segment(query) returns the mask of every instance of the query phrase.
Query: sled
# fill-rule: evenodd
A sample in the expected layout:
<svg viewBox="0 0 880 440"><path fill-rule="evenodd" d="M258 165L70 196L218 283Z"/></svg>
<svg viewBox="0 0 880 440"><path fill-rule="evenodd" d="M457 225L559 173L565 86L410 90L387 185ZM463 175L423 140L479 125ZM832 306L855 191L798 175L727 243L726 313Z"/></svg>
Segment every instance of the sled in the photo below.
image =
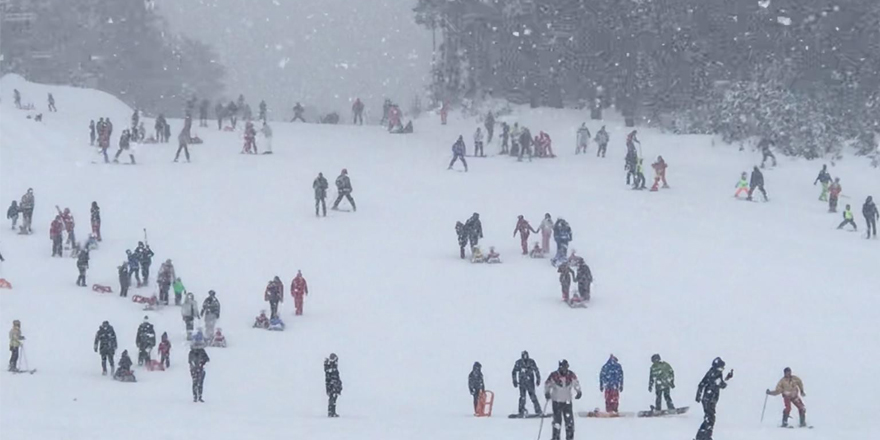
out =
<svg viewBox="0 0 880 440"><path fill-rule="evenodd" d="M137 382L136 378L133 373L134 372L123 373L119 373L117 370L117 373L113 375L113 380L123 382Z"/></svg>
<svg viewBox="0 0 880 440"><path fill-rule="evenodd" d="M95 284L92 286L92 290L99 293L112 293L113 291L111 287L109 286L102 285L98 284Z"/></svg>
<svg viewBox="0 0 880 440"><path fill-rule="evenodd" d="M567 302L567 305L571 308L587 308L588 306L588 301L582 300L579 298L575 297Z"/></svg>
<svg viewBox="0 0 880 440"><path fill-rule="evenodd" d="M12 286L10 282L4 278L0 278L0 288L5 289L12 289Z"/></svg>
<svg viewBox="0 0 880 440"><path fill-rule="evenodd" d="M272 331L284 331L285 327L284 323L277 323L275 324L270 324L267 330Z"/></svg>
<svg viewBox="0 0 880 440"><path fill-rule="evenodd" d="M689 407L682 407L680 408L671 409L663 410L656 410L640 411L637 413L637 417L661 417L673 415L678 415L685 414L689 409Z"/></svg>
<svg viewBox="0 0 880 440"><path fill-rule="evenodd" d="M477 410L475 414L476 417L491 417L494 404L494 392L487 390L485 390L480 393L480 395L478 399Z"/></svg>
<svg viewBox="0 0 880 440"><path fill-rule="evenodd" d="M163 363L159 360L158 360L153 359L148 361L146 365L146 369L149 371L165 371L165 368Z"/></svg>
<svg viewBox="0 0 880 440"><path fill-rule="evenodd" d="M140 295L132 295L132 301L136 303L144 304L144 310L156 310L158 307L158 300L156 296L147 297Z"/></svg>
<svg viewBox="0 0 880 440"><path fill-rule="evenodd" d="M497 257L492 257L494 258L487 258L485 261L486 264L499 264L501 263L501 259Z"/></svg>
<svg viewBox="0 0 880 440"><path fill-rule="evenodd" d="M586 412L582 411L577 413L578 417L597 418L622 418L635 417L637 413L633 412L621 412L613 413L605 412L595 409L596 410Z"/></svg>

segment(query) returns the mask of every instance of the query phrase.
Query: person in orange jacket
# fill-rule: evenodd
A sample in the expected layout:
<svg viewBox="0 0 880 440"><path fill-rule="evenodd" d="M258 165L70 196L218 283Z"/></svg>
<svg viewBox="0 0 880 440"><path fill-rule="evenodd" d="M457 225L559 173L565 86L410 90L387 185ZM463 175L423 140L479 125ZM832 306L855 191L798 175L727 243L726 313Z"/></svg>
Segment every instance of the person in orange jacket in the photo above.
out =
<svg viewBox="0 0 880 440"><path fill-rule="evenodd" d="M766 394L770 396L776 396L782 394L784 401L784 407L782 421L782 426L787 428L792 404L799 410L799 423L801 427L806 427L806 409L801 398L805 396L803 382L796 376L792 375L791 369L787 367L784 370L784 377L778 383L774 390L766 390Z"/></svg>
<svg viewBox="0 0 880 440"><path fill-rule="evenodd" d="M519 215L517 223L514 230L513 234L514 238L518 232L520 234L522 251L522 255L528 255L528 239L531 232L537 233L538 231L533 228L532 227L527 220L525 220L523 215Z"/></svg>
<svg viewBox="0 0 880 440"><path fill-rule="evenodd" d="M308 286L306 281L302 275L301 271L298 270L296 277L293 280L291 284L291 293L294 298L295 306L295 315L302 315L303 311L303 297L308 294Z"/></svg>
<svg viewBox="0 0 880 440"><path fill-rule="evenodd" d="M658 191L658 186L661 180L663 184L662 188L669 188L665 176L666 170L668 166L662 157L663 156L658 156L657 161L651 165L655 172L655 179L654 184L651 189L651 191Z"/></svg>

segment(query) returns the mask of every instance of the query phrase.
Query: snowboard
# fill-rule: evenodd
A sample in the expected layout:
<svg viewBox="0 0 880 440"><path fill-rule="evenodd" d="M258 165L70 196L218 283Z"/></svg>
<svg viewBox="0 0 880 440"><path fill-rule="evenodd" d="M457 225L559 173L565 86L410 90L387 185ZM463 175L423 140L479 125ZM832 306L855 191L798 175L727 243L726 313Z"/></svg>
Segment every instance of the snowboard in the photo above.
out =
<svg viewBox="0 0 880 440"><path fill-rule="evenodd" d="M597 410L589 411L588 412L582 411L577 413L578 417L597 418L621 418L636 417L637 414L634 412L624 412L610 413L601 411Z"/></svg>
<svg viewBox="0 0 880 440"><path fill-rule="evenodd" d="M552 414L512 414L508 415L509 420L510 419L530 419L547 418L552 417Z"/></svg>
<svg viewBox="0 0 880 440"><path fill-rule="evenodd" d="M685 414L689 409L689 407L682 407L680 408L661 410L657 411L657 410L640 411L637 413L637 417L660 417L672 415L676 415Z"/></svg>
<svg viewBox="0 0 880 440"><path fill-rule="evenodd" d="M808 429L812 429L815 427L811 425L804 426L786 425L779 425L780 428L791 429L797 428L802 429L800 428Z"/></svg>
<svg viewBox="0 0 880 440"><path fill-rule="evenodd" d="M30 369L28 370L19 370L9 371L12 373L17 374L21 374L25 373L33 375L36 371L36 369Z"/></svg>

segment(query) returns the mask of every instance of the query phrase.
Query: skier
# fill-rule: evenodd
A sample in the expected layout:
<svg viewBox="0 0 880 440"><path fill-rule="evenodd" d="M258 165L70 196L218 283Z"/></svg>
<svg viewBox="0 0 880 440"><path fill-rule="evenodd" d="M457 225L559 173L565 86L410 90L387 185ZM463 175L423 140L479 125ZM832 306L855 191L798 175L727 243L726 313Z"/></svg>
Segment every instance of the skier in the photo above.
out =
<svg viewBox="0 0 880 440"><path fill-rule="evenodd" d="M265 140L266 150L263 154L273 154L272 147L272 143L273 133L271 128L266 121L264 121L261 129L261 133ZM255 147L255 153L256 151L256 145Z"/></svg>
<svg viewBox="0 0 880 440"><path fill-rule="evenodd" d="M353 120L353 125L363 125L363 117L364 105L362 101L358 98L356 98L352 106Z"/></svg>
<svg viewBox="0 0 880 440"><path fill-rule="evenodd" d="M171 259L168 259L160 265L157 277L157 282L159 286L159 301L165 305L169 305L169 291L173 280L176 279L174 267ZM179 297L176 294L176 304L180 303Z"/></svg>
<svg viewBox="0 0 880 440"><path fill-rule="evenodd" d="M293 106L294 115L293 120L292 118L291 122L296 122L294 121L299 120L304 123L306 122L303 116L304 110L303 106L302 106L298 101L294 107Z"/></svg>
<svg viewBox="0 0 880 440"><path fill-rule="evenodd" d="M485 157L483 150L483 134L481 128L478 126L474 134L474 146L475 150L474 153L474 157Z"/></svg>
<svg viewBox="0 0 880 440"><path fill-rule="evenodd" d="M315 209L316 217L319 217L319 204L323 210L323 216L326 217L326 203L327 191L329 184L323 174L319 172L319 174L313 182L313 189L315 193Z"/></svg>
<svg viewBox="0 0 880 440"><path fill-rule="evenodd" d="M161 341L158 346L158 351L160 355L160 363L166 368L170 368L170 356L171 344L168 338L167 332L163 332L161 337Z"/></svg>
<svg viewBox="0 0 880 440"><path fill-rule="evenodd" d="M19 208L18 204L16 200L12 200L12 201L7 211L7 219L11 219L12 223L11 230L15 230L19 215Z"/></svg>
<svg viewBox="0 0 880 440"><path fill-rule="evenodd" d="M222 103L223 102L218 101L214 108L215 114L217 121L218 130L223 130L223 120L225 116L226 110Z"/></svg>
<svg viewBox="0 0 880 440"><path fill-rule="evenodd" d="M528 239L531 232L537 233L538 231L533 228L532 227L527 220L525 220L523 215L519 215L515 228L513 232L513 237L516 237L517 233L520 233L522 253L524 255L528 255Z"/></svg>
<svg viewBox="0 0 880 440"><path fill-rule="evenodd" d="M455 143L453 144L452 149L453 157L449 164L448 169L452 169L456 161L460 159L467 173L468 167L465 158L466 147L463 140L463 136L460 135Z"/></svg>
<svg viewBox="0 0 880 440"><path fill-rule="evenodd" d="M54 97L52 93L48 93L48 111L51 112L57 112L57 109L55 105L55 101Z"/></svg>
<svg viewBox="0 0 880 440"><path fill-rule="evenodd" d="M270 302L271 318L274 318L278 316L278 304L283 301L283 284L277 275L274 279L269 282L264 293L264 300Z"/></svg>
<svg viewBox="0 0 880 440"><path fill-rule="evenodd" d="M137 382L134 374L131 370L132 362L127 351L128 350L123 350L118 364L119 368L115 372L112 379L124 382Z"/></svg>
<svg viewBox="0 0 880 440"><path fill-rule="evenodd" d="M129 265L127 261L123 261L123 263L117 268L118 272L120 287L120 297L127 297L128 289L130 286L130 278Z"/></svg>
<svg viewBox="0 0 880 440"><path fill-rule="evenodd" d="M598 145L597 156L605 157L609 140L609 136L604 125L603 125L596 135L594 139Z"/></svg>
<svg viewBox="0 0 880 440"><path fill-rule="evenodd" d="M469 374L468 381L469 392L473 397L474 415L477 416L480 414L479 402L480 396L484 393L485 389L483 374L482 374L480 362L474 362L471 373Z"/></svg>
<svg viewBox="0 0 880 440"><path fill-rule="evenodd" d="M543 253L546 254L550 253L549 243L553 230L553 221L549 213L545 213L544 219L542 221L538 229L542 235L542 244L541 248Z"/></svg>
<svg viewBox="0 0 880 440"><path fill-rule="evenodd" d="M63 257L63 245L62 243L63 239L62 233L63 229L63 224L61 215L57 215L55 219L51 222L49 234L52 241L52 256Z"/></svg>
<svg viewBox="0 0 880 440"><path fill-rule="evenodd" d="M144 316L144 320L138 327L136 335L136 345L139 349L138 360L138 365L141 366L150 363L150 353L156 342L155 330L149 320L148 316Z"/></svg>
<svg viewBox="0 0 880 440"><path fill-rule="evenodd" d="M544 393L546 400L552 400L553 418L553 427L552 440L559 440L562 426L564 420L566 433L566 440L573 440L574 436L574 417L572 405L572 399L576 400L582 398L582 393L578 379L575 373L569 369L569 365L567 360L564 359L559 362L558 370L551 373L544 385L545 389Z"/></svg>
<svg viewBox="0 0 880 440"><path fill-rule="evenodd" d="M520 399L519 397L518 413L520 417L525 416L526 412L526 394L528 394L533 404L536 416L544 414L535 393L535 387L540 385L540 372L534 360L530 358L527 351L521 352L521 358L516 361L512 371L512 376L513 386L519 389Z"/></svg>
<svg viewBox="0 0 880 440"><path fill-rule="evenodd" d="M510 127L506 122L502 122L501 125L502 131L501 135L502 141L500 154L508 154L509 152Z"/></svg>
<svg viewBox="0 0 880 440"><path fill-rule="evenodd" d="M140 256L136 253L134 253L130 250L126 250L127 259L128 265L128 270L129 276L134 276L137 282L136 286L141 288L140 267Z"/></svg>
<svg viewBox="0 0 880 440"><path fill-rule="evenodd" d="M744 193L748 194L749 190L749 183L746 171L741 173L741 178L735 186L736 190L734 197L739 198L740 193Z"/></svg>
<svg viewBox="0 0 880 440"><path fill-rule="evenodd" d="M593 278L589 267L582 258L577 257L577 274L576 278L578 285L578 294L581 301L590 301L590 288Z"/></svg>
<svg viewBox="0 0 880 440"><path fill-rule="evenodd" d="M190 155L188 149L188 145L191 141L191 133L190 131L192 122L191 118L188 114L185 119L184 125L180 132L178 136L179 146L175 156L174 162L178 162L181 151L185 153L186 162L190 162Z"/></svg>
<svg viewBox="0 0 880 440"><path fill-rule="evenodd" d="M100 243L101 239L101 223L100 208L97 203L98 202L93 201L90 208L91 216L91 221L92 233Z"/></svg>
<svg viewBox="0 0 880 440"><path fill-rule="evenodd" d="M138 251L135 252L139 255L139 260L141 268L141 272L143 279L143 286L148 286L149 282L150 268L154 254L147 243L145 246L142 242L139 242Z"/></svg>
<svg viewBox="0 0 880 440"><path fill-rule="evenodd" d="M754 166L750 179L750 187L748 196L747 200L751 201L755 189L759 189L763 196L765 202L769 200L766 192L764 188L764 178L762 173L759 169L758 166Z"/></svg>
<svg viewBox="0 0 880 440"><path fill-rule="evenodd" d="M478 246L479 240L483 238L482 226L478 213L474 213L465 223L464 227L472 250L477 246Z"/></svg>
<svg viewBox="0 0 880 440"><path fill-rule="evenodd" d="M204 349L205 345L204 342L198 341L192 344L191 349L188 356L188 360L192 381L193 402L204 402L203 398L204 380L206 375L205 370L205 364L211 361Z"/></svg>
<svg viewBox="0 0 880 440"><path fill-rule="evenodd" d="M560 274L559 279L562 291L562 297L564 302L569 303L569 298L570 286L575 275L574 271L569 266L568 262L563 262L557 267L557 272Z"/></svg>
<svg viewBox="0 0 880 440"><path fill-rule="evenodd" d="M466 229L464 224L457 220L455 227L456 232L460 249L460 258L463 259L465 258L465 248L468 242L468 237Z"/></svg>
<svg viewBox="0 0 880 440"><path fill-rule="evenodd" d="M827 171L827 165L823 165L823 166L814 182L814 186L820 181L822 185L822 191L819 197L819 201L828 201L828 194L829 186L832 180L831 175Z"/></svg>
<svg viewBox="0 0 880 440"><path fill-rule="evenodd" d="M18 368L19 352L22 345L22 341L26 338L22 335L21 328L21 324L19 320L14 320L10 331L9 332L9 348L11 353L7 371L14 372L19 372Z"/></svg>
<svg viewBox="0 0 880 440"><path fill-rule="evenodd" d="M805 397L804 386L800 378L793 376L790 367L784 368L784 377L780 379L776 387L773 391L767 389L766 394L770 396L776 396L782 394L784 401L784 407L782 419L782 427L788 427L788 420L790 416L792 404L798 409L799 415L799 427L806 427L806 408L801 398Z"/></svg>
<svg viewBox="0 0 880 440"><path fill-rule="evenodd" d="M354 200L351 195L353 190L350 179L348 175L347 169L342 169L341 174L336 179L335 184L338 191L338 195L331 209L338 210L338 206L344 196L352 206L352 210L356 212L356 205Z"/></svg>
<svg viewBox="0 0 880 440"><path fill-rule="evenodd" d="M842 187L840 184L840 177L834 179L834 182L830 185L828 190L829 194L829 212L837 212L837 207L839 196L842 191Z"/></svg>
<svg viewBox="0 0 880 440"><path fill-rule="evenodd" d="M181 305L182 296L186 291L185 287L182 282L181 278L176 277L172 286L175 296L175 305Z"/></svg>
<svg viewBox="0 0 880 440"><path fill-rule="evenodd" d="M325 382L325 387L328 398L328 417L334 418L339 417L336 411L336 402L339 395L341 395L343 387L338 368L338 358L335 353L331 353L328 358L324 360Z"/></svg>
<svg viewBox="0 0 880 440"><path fill-rule="evenodd" d="M663 156L658 156L657 161L651 165L655 173L654 183L650 191L658 191L658 186L661 180L663 184L662 188L669 188L666 179L666 170L668 166L662 157Z"/></svg>
<svg viewBox="0 0 880 440"><path fill-rule="evenodd" d="M22 197L19 204L19 209L23 216L22 231L31 234L32 232L32 225L33 213L35 205L35 200L32 188L28 188L27 192Z"/></svg>
<svg viewBox="0 0 880 440"><path fill-rule="evenodd" d="M712 440L713 431L716 419L716 408L720 395L720 390L726 388L727 382L733 378L733 369L726 376L722 376L725 367L725 363L719 356L713 360L711 369L704 376L698 386L696 397L696 401L702 404L704 412L704 418L695 438L695 440Z"/></svg>
<svg viewBox="0 0 880 440"><path fill-rule="evenodd" d="M298 269L297 274L291 283L291 293L294 299L295 309L295 315L302 315L303 311L303 304L304 296L308 294L308 287L307 282L302 275L301 271Z"/></svg>
<svg viewBox="0 0 880 440"><path fill-rule="evenodd" d="M194 326L193 323L195 319L199 317L198 306L193 293L187 292L180 313L185 324L186 334L186 339L187 341L191 340Z"/></svg>
<svg viewBox="0 0 880 440"><path fill-rule="evenodd" d="M589 141L591 134L584 121L581 126L577 131L577 137L576 154L580 154L581 152L586 153Z"/></svg>
<svg viewBox="0 0 880 440"><path fill-rule="evenodd" d="M670 396L670 390L675 388L674 377L674 370L668 363L661 360L660 354L654 354L651 358L652 363L649 376L649 385L648 390L650 394L654 388L656 395L655 404L652 408L653 411L661 411L661 407L662 399L665 399L667 408L671 410L675 408L672 400Z"/></svg>
<svg viewBox="0 0 880 440"><path fill-rule="evenodd" d="M623 390L624 380L624 374L621 366L616 357L612 354L602 368L600 375L600 391L604 391L605 402L606 408L606 412L613 414L618 413L620 394Z"/></svg>
<svg viewBox="0 0 880 440"><path fill-rule="evenodd" d="M867 234L866 238L871 239L872 230L874 238L877 238L877 228L876 224L878 219L880 219L880 214L876 205L873 201L872 196L868 196L862 208L862 212L867 224Z"/></svg>
<svg viewBox="0 0 880 440"><path fill-rule="evenodd" d="M759 140L758 148L760 148L763 156L761 168L765 168L765 164L768 158L772 159L772 165L774 168L777 164L776 159L771 150L771 146L775 146L775 142L768 138L763 138L760 142Z"/></svg>
<svg viewBox="0 0 880 440"><path fill-rule="evenodd" d="M208 335L213 336L216 322L219 319L220 315L221 306L219 301L216 297L216 292L210 289L208 298L205 299L202 306L201 315L205 322L206 331Z"/></svg>
<svg viewBox="0 0 880 440"><path fill-rule="evenodd" d="M853 230L857 232L857 226L853 219L853 215L850 204L847 204L843 213L843 221L839 225L837 229L842 229L845 225L849 224L853 226Z"/></svg>
<svg viewBox="0 0 880 440"><path fill-rule="evenodd" d="M557 249L556 255L552 261L555 264L566 259L568 254L568 245L573 239L573 235L570 227L566 220L560 217L556 222L553 229L554 239L556 241Z"/></svg>
<svg viewBox="0 0 880 440"><path fill-rule="evenodd" d="M90 135L90 146L94 146L94 145L96 138L96 132L95 121L91 120L89 125Z"/></svg>
<svg viewBox="0 0 880 440"><path fill-rule="evenodd" d="M89 267L89 249L85 248L80 251L77 256L77 260L76 264L79 274L76 284L79 286L85 287L87 283L86 282L86 272Z"/></svg>
<svg viewBox="0 0 880 440"><path fill-rule="evenodd" d="M109 361L111 372L113 375L114 365L114 361L115 351L117 347L117 340L115 332L113 328L108 321L103 321L96 334L94 341L94 351L99 354L100 352L103 375L107 375L107 362Z"/></svg>
<svg viewBox="0 0 880 440"><path fill-rule="evenodd" d="M247 121L245 126L244 135L245 142L243 148L242 153L253 154L257 154L257 147L255 142L256 136L256 131L252 122L251 121Z"/></svg>

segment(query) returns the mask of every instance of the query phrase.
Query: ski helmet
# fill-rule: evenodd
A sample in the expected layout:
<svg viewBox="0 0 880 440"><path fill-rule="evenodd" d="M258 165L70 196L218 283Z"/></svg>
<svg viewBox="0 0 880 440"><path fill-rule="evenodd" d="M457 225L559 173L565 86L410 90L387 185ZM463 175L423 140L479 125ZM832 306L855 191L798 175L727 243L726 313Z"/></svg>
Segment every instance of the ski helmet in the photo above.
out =
<svg viewBox="0 0 880 440"><path fill-rule="evenodd" d="M713 361L712 364L713 368L724 368L726 364L725 363L720 357L716 357Z"/></svg>
<svg viewBox="0 0 880 440"><path fill-rule="evenodd" d="M329 356L329 360L334 363L338 361L338 357L335 353L331 353Z"/></svg>

